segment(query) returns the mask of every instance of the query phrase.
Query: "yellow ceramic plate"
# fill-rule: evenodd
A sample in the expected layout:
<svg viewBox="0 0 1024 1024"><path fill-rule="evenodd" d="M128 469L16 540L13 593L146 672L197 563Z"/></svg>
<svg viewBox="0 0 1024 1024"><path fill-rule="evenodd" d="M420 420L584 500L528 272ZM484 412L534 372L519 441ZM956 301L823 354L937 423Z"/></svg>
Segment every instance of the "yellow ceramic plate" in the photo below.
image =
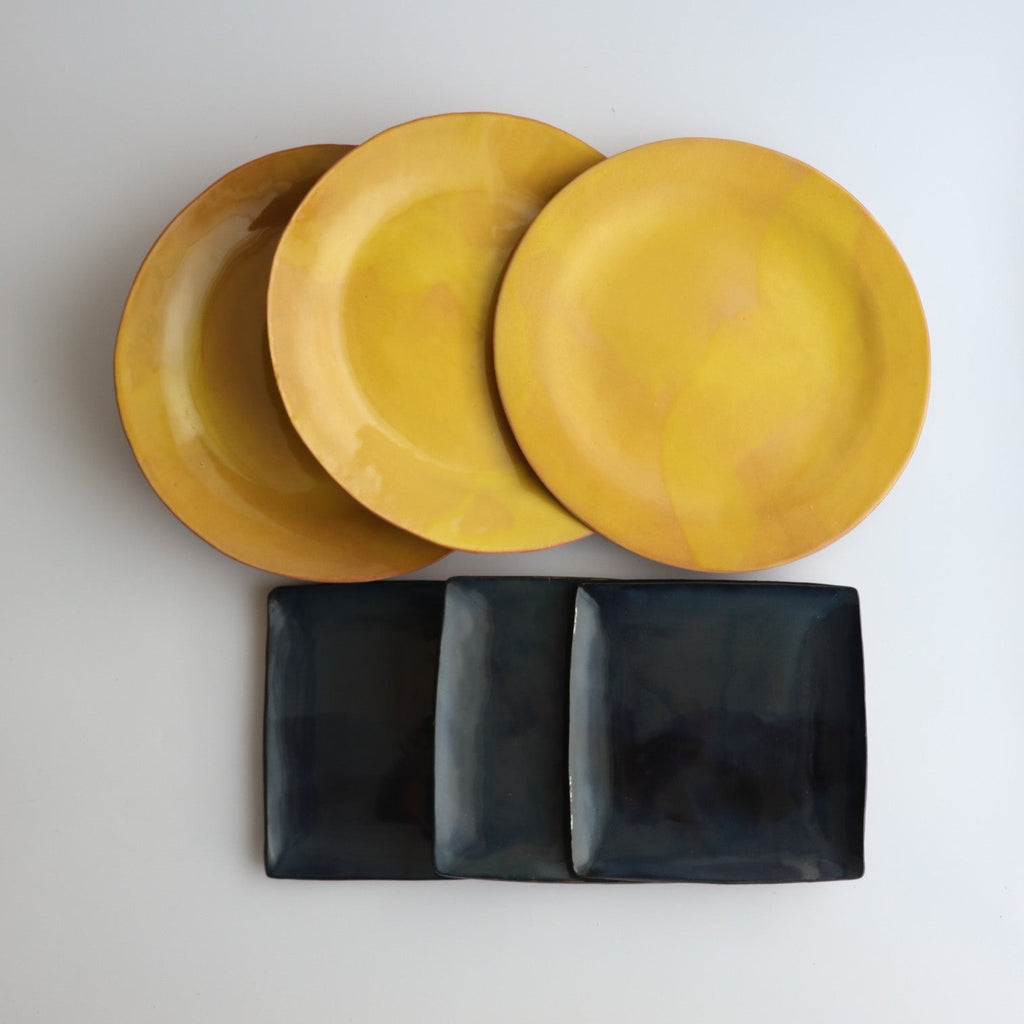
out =
<svg viewBox="0 0 1024 1024"><path fill-rule="evenodd" d="M602 158L596 151L558 128L507 114L447 114L400 125L372 138L325 175L300 206L284 234L274 261L268 304L272 360L286 408L301 437L328 471L359 501L393 523L440 544L475 551L510 551L542 548L578 538L590 532L549 495L521 456L502 414L493 377L490 330L498 281L512 248L544 203L572 178Z"/></svg>
<svg viewBox="0 0 1024 1024"><path fill-rule="evenodd" d="M373 516L336 485L307 451L289 423L273 381L266 336L265 295L274 248L292 212L315 181L352 147L323 145L300 148L263 157L230 172L186 207L162 234L147 257L128 296L114 355L117 398L126 434L144 474L163 501L193 531L232 557L275 573L317 580L362 580L398 574L434 561L446 552Z"/></svg>
<svg viewBox="0 0 1024 1024"><path fill-rule="evenodd" d="M498 303L495 332L497 378L504 406L522 449L546 485L581 519L619 544L658 561L699 570L741 572L783 563L817 550L853 527L887 492L911 455L926 412L930 353L922 309L909 273L891 242L861 205L832 181L795 159L752 145L719 140L679 139L645 146L608 159L573 182L538 216L510 263Z"/></svg>

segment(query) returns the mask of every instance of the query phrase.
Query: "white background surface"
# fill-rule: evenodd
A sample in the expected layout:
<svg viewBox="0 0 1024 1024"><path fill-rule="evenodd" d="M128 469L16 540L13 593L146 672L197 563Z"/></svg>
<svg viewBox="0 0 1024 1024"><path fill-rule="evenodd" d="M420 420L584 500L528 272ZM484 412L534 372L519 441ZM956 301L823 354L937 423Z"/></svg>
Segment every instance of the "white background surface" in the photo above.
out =
<svg viewBox="0 0 1024 1024"><path fill-rule="evenodd" d="M416 1021L420 1022L1017 1021L1024 1019L1024 802L1024 630L1021 625L1024 384L1024 16L1017 0L943 4L941 0L612 2L323 2L29 3L5 3L0 41L2 222L0 311L3 592L0 735L0 1021ZM610 153L657 138L699 134L738 138L784 150L838 179L869 207L899 246L918 283L932 332L934 368L930 414L917 454L889 499L853 533L818 555L760 577L851 584L861 591L868 679L870 764L865 878L859 882L777 887L553 887L490 883L291 883L266 880L261 868L260 747L264 595L275 580L223 558L178 524L148 489L120 433L110 363L120 307L147 246L183 204L223 172L264 152L314 141L354 142L415 115L486 108L547 119ZM595 539L547 554L499 558L453 556L421 575L538 571L635 576L672 574Z"/></svg>

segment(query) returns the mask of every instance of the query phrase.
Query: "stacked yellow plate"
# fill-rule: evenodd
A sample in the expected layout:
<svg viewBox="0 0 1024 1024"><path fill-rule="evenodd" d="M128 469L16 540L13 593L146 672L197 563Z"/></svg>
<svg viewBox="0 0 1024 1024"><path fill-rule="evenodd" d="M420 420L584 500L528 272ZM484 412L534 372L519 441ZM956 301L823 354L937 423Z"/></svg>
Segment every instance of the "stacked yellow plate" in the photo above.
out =
<svg viewBox="0 0 1024 1024"><path fill-rule="evenodd" d="M187 207L156 242L131 290L118 339L115 370L121 418L140 464L159 495L187 525L227 554L271 571L307 579L362 580L406 572L456 548L478 552L523 551L564 543L596 530L633 551L686 568L733 572L775 565L819 549L856 524L886 494L912 452L926 410L929 364L927 333L915 285L891 242L857 200L812 168L765 148L720 140L680 139L644 146L608 159L557 128L524 118L475 112L426 118L389 129L358 147L319 146L273 154L233 171Z"/></svg>

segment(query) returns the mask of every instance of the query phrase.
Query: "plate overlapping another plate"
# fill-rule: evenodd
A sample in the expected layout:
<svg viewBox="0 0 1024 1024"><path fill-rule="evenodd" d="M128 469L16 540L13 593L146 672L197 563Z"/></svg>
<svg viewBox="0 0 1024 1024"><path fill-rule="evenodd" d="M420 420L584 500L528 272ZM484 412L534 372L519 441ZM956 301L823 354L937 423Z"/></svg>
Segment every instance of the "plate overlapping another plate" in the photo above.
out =
<svg viewBox="0 0 1024 1024"><path fill-rule="evenodd" d="M274 381L267 344L265 302L272 258L284 225L314 182L353 147L321 144L271 154L234 169L202 193L173 220L148 253L128 297L116 342L115 381L119 411L128 440L148 481L170 510L198 535L231 557L268 571L312 580L357 581L399 574L438 560L447 550L398 529L369 512L337 485L308 452L287 418Z"/></svg>
<svg viewBox="0 0 1024 1024"><path fill-rule="evenodd" d="M275 878L492 878L523 881L619 881L778 882L853 879L863 874L866 727L859 597L852 588L801 584L689 581L627 582L507 577L277 588L269 599L265 741L266 865Z"/></svg>
<svg viewBox="0 0 1024 1024"><path fill-rule="evenodd" d="M566 183L602 158L593 148L559 129L529 119L502 114L472 113L434 116L394 127L367 141L324 176L299 207L284 234L274 260L268 306L271 353L284 404L300 436L329 473L363 504L390 522L439 544L482 553L539 549L575 539L590 532L547 492L522 456L503 416L495 385L491 357L491 324L498 283L510 252L538 211Z"/></svg>
<svg viewBox="0 0 1024 1024"><path fill-rule="evenodd" d="M118 404L129 441L150 484L178 517L220 550L260 568L305 579L357 581L401 574L457 548L483 553L534 550L576 539L594 530L647 558L690 569L732 573L776 566L819 550L857 524L886 494L910 458L925 416L929 379L928 335L917 291L897 250L862 205L830 179L797 160L758 146L715 139L673 139L606 159L579 139L541 122L505 114L465 113L424 118L388 129L359 147L313 146L272 154L232 171L190 204L153 245L127 300L114 358Z"/></svg>

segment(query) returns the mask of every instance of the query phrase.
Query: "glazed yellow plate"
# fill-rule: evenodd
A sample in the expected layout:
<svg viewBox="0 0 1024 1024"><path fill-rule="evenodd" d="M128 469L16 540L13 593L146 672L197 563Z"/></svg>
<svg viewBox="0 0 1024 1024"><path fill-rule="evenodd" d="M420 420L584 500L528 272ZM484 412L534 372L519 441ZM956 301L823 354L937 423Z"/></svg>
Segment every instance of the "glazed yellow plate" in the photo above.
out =
<svg viewBox="0 0 1024 1024"><path fill-rule="evenodd" d="M197 534L232 557L271 572L313 580L363 580L401 573L434 561L446 552L373 516L341 489L309 454L288 421L273 380L266 335L265 298L273 251L289 217L314 182L352 147L322 145L271 154L230 172L186 207L162 234L144 261L127 300L117 340L115 366L117 400L126 434L145 476L171 511Z"/></svg>
<svg viewBox="0 0 1024 1024"><path fill-rule="evenodd" d="M897 478L912 452L925 415L929 377L929 349L925 322L914 283L892 243L860 204L832 181L798 161L761 147L721 140L679 139L644 146L604 161L566 187L538 217L512 259L499 298L495 331L497 381L505 408L522 450L547 486L586 523L620 544L652 559L690 569L733 572L770 567L816 551L850 529L876 505Z"/></svg>
<svg viewBox="0 0 1024 1024"><path fill-rule="evenodd" d="M325 175L300 206L280 241L271 276L268 309L272 361L286 408L301 437L327 470L357 499L384 518L438 544L474 551L512 551L542 548L581 537L590 531L561 507L536 478L518 450L498 402L491 355L492 316L498 282L512 248L545 202L570 180L602 158L595 150L560 130L535 121L507 115L472 113L443 115L396 126L369 140Z"/></svg>

